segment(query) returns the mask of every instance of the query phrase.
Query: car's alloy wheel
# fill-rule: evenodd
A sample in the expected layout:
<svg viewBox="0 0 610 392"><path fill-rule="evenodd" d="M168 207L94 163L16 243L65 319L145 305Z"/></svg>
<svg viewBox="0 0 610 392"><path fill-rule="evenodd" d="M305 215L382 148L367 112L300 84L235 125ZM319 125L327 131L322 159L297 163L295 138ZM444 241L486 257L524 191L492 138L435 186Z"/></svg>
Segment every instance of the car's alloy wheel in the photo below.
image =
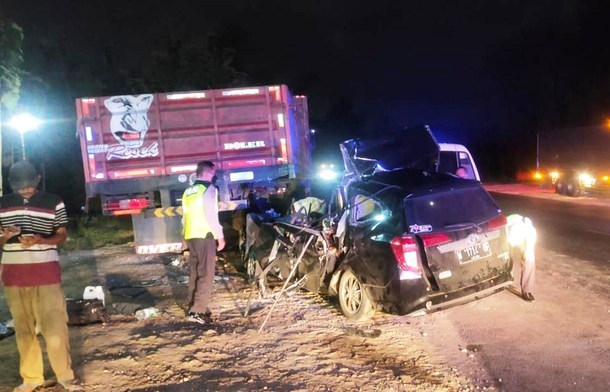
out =
<svg viewBox="0 0 610 392"><path fill-rule="evenodd" d="M255 278L257 261L256 256L253 250L250 250L248 253L245 264L247 277L249 281L253 281Z"/></svg>
<svg viewBox="0 0 610 392"><path fill-rule="evenodd" d="M345 316L351 320L362 321L370 319L374 313L373 304L360 280L356 277L352 271L348 269L342 274L339 286L339 300L341 309Z"/></svg>

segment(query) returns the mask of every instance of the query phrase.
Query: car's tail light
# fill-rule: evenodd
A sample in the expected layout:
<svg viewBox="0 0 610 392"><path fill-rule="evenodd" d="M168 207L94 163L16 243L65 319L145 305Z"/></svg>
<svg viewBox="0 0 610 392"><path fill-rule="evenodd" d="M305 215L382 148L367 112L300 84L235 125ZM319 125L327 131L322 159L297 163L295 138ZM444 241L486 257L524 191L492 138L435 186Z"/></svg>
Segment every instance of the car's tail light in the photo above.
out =
<svg viewBox="0 0 610 392"><path fill-rule="evenodd" d="M439 245L453 241L449 235L442 233L432 233L430 234L425 234L421 235L422 240L425 247L430 247Z"/></svg>
<svg viewBox="0 0 610 392"><path fill-rule="evenodd" d="M500 214L488 222L487 226L489 230L497 229L503 227L507 225L507 220L505 215L504 214Z"/></svg>
<svg viewBox="0 0 610 392"><path fill-rule="evenodd" d="M414 279L421 277L421 271L418 262L418 248L417 243L414 237L409 235L410 236L399 237L395 237L391 240L390 244L398 265L401 271L401 278Z"/></svg>

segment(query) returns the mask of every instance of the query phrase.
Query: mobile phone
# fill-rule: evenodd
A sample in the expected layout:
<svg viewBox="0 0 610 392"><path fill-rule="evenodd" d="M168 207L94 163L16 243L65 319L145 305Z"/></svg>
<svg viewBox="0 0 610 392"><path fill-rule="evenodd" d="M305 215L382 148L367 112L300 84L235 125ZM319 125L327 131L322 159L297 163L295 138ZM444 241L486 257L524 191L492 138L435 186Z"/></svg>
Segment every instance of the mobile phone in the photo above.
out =
<svg viewBox="0 0 610 392"><path fill-rule="evenodd" d="M22 234L21 237L34 237L34 234Z"/></svg>

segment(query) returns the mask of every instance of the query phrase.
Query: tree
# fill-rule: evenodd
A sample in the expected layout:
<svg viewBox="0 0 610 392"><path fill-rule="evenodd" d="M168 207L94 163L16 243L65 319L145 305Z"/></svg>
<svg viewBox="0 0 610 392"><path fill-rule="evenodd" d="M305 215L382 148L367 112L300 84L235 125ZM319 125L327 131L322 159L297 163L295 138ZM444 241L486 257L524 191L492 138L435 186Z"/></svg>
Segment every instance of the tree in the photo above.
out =
<svg viewBox="0 0 610 392"><path fill-rule="evenodd" d="M23 54L22 50L23 32L21 28L15 23L10 20L3 18L0 13L0 161L2 158L2 107L13 108L18 103L21 84L21 75L23 63ZM0 174L0 196L3 192L2 181L2 177ZM0 164L0 168L4 165Z"/></svg>
<svg viewBox="0 0 610 392"><path fill-rule="evenodd" d="M0 18L0 103L5 105L8 108L12 108L18 103L21 84L21 77L23 62L23 54L22 50L23 32L21 28L15 23L7 19Z"/></svg>
<svg viewBox="0 0 610 392"><path fill-rule="evenodd" d="M160 46L152 53L150 61L146 62L147 66L144 72L144 84L149 91L168 91L208 89L235 86L243 84L247 78L246 74L238 70L234 63L236 51L232 48L225 46L217 33L210 32L205 34L193 37L173 37Z"/></svg>

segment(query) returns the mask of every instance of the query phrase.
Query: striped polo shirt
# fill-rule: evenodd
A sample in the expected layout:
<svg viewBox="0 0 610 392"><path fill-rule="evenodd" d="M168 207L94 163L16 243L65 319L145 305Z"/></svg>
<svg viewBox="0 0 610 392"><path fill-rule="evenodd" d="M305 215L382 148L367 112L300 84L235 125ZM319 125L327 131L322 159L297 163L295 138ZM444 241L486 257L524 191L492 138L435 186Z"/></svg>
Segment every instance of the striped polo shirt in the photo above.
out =
<svg viewBox="0 0 610 392"><path fill-rule="evenodd" d="M2 263L2 283L8 287L28 287L61 283L61 273L59 263L59 258L56 245L42 245L38 244L26 249L22 248L17 235L7 241L3 248L1 263ZM64 203L58 196L38 190L29 200L16 193L0 197L0 227L16 226L21 228L21 234L38 234L44 237L52 237L58 228L67 225L67 215Z"/></svg>

